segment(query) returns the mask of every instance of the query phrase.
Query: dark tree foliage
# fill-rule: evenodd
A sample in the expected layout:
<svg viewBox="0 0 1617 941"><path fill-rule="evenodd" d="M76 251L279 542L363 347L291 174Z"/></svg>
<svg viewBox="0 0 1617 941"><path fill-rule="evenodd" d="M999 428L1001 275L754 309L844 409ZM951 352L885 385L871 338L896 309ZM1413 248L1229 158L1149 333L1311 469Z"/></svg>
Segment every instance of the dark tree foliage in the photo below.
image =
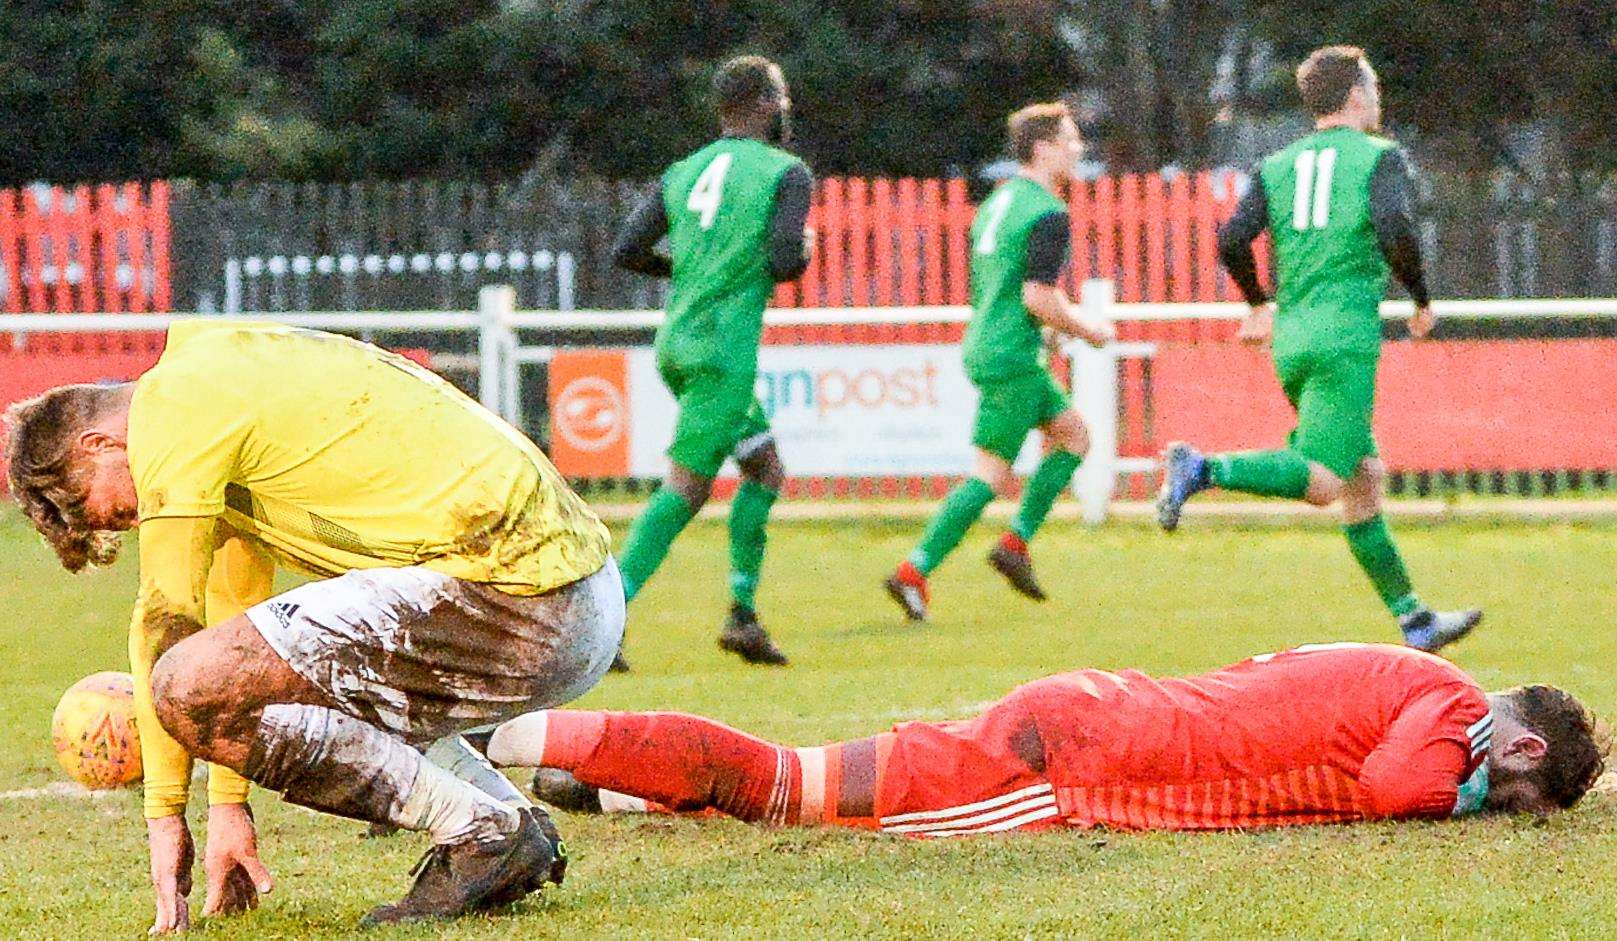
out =
<svg viewBox="0 0 1617 941"><path fill-rule="evenodd" d="M1315 46L1341 41L1366 47L1381 74L1387 112L1403 125L1418 128L1425 140L1444 152L1445 162L1477 169L1534 160L1547 168L1610 169L1617 164L1617 4L1611 0L1427 0L1361 0L1347 4L1330 0L1263 1L1252 5L1257 29L1276 42L1282 63L1293 64ZM1533 127L1532 139L1548 153L1524 155L1512 132L1526 125Z"/></svg>
<svg viewBox="0 0 1617 941"><path fill-rule="evenodd" d="M268 177L327 180L405 176L490 177L517 174L541 152L559 152L570 168L613 176L645 176L714 133L706 91L714 63L738 51L760 52L780 58L793 84L800 146L827 172L943 173L973 164L997 152L1004 113L1022 102L1054 96L1074 82L1073 52L1056 35L1057 7L1047 3L819 0L672 3L576 0L502 4L487 0L256 0L234 3L193 0L83 0L77 3L10 0L0 7L0 107L10 130L0 141L0 181L188 177L212 181Z"/></svg>
<svg viewBox="0 0 1617 941"><path fill-rule="evenodd" d="M778 57L792 82L799 148L822 173L937 174L966 171L1000 154L1004 116L1019 104L1077 92L1099 138L1096 150L1114 166L1148 169L1171 161L1200 166L1219 158L1213 143L1219 63L1244 62L1255 39L1273 39L1285 66L1322 41L1353 41L1369 47L1382 67L1392 113L1488 166L1508 151L1508 130L1531 120L1577 166L1612 166L1617 121L1617 2L1610 0L1253 1L1230 0L692 0L3 0L0 14L0 183L148 178L339 180L406 177L509 178L537 165L572 173L643 179L715 132L706 89L714 64L739 51ZM1287 80L1279 64L1267 87L1283 90Z"/></svg>

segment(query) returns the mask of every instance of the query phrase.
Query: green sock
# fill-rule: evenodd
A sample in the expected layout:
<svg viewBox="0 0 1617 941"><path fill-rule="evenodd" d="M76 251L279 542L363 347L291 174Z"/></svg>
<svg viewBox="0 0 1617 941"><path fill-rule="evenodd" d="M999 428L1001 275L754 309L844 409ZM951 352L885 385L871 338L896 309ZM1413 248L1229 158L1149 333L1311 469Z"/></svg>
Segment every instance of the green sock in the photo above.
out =
<svg viewBox="0 0 1617 941"><path fill-rule="evenodd" d="M1055 450L1045 456L1027 481L1017 514L1011 525L1012 532L1025 541L1030 540L1042 524L1060 493L1067 487L1082 460L1081 456L1065 450Z"/></svg>
<svg viewBox="0 0 1617 941"><path fill-rule="evenodd" d="M1351 552L1392 614L1401 617L1418 609L1419 605L1402 560L1383 517L1379 514L1371 519L1345 526L1344 530Z"/></svg>
<svg viewBox="0 0 1617 941"><path fill-rule="evenodd" d="M928 574L956 547L968 529L980 516L994 495L991 486L980 479L971 476L952 489L930 522L920 543L908 558L923 575Z"/></svg>
<svg viewBox="0 0 1617 941"><path fill-rule="evenodd" d="M627 599L631 600L661 564L674 540L695 515L690 505L683 496L673 490L663 487L654 492L646 508L634 523L619 559L619 566Z"/></svg>
<svg viewBox="0 0 1617 941"><path fill-rule="evenodd" d="M1212 484L1220 488L1263 496L1302 498L1307 491L1310 472L1308 460L1294 450L1282 450L1235 452L1208 457L1209 478Z"/></svg>
<svg viewBox="0 0 1617 941"><path fill-rule="evenodd" d="M767 540L765 529L772 506L779 494L748 478L742 482L732 502L728 519L731 568L730 582L733 600L740 605L752 610Z"/></svg>

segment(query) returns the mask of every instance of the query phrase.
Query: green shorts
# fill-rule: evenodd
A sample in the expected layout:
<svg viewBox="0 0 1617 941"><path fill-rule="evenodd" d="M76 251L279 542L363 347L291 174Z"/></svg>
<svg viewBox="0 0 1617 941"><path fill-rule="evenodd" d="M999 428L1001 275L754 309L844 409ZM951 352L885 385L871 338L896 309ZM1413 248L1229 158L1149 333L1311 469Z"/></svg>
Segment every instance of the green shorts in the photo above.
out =
<svg viewBox="0 0 1617 941"><path fill-rule="evenodd" d="M981 395L972 436L973 446L1013 462L1030 431L1047 424L1057 416L1070 408L1069 398L1046 369L1005 378L980 382L972 380Z"/></svg>
<svg viewBox="0 0 1617 941"><path fill-rule="evenodd" d="M738 374L709 369L690 370L661 365L660 371L665 383L677 401L678 413L673 441L666 453L673 462L694 473L706 477L715 477L725 460L746 440L770 432L770 424L754 391L755 376L750 373Z"/></svg>
<svg viewBox="0 0 1617 941"><path fill-rule="evenodd" d="M1377 455L1372 426L1378 353L1305 352L1275 359L1279 380L1299 419L1289 439L1290 447L1312 461L1323 465L1345 481L1356 475L1363 460Z"/></svg>

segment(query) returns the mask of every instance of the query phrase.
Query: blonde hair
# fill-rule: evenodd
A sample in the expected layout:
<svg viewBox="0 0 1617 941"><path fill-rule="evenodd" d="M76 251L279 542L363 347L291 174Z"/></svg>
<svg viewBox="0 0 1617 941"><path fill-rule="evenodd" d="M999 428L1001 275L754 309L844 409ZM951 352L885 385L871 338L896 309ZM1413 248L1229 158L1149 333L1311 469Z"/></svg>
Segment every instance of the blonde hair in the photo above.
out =
<svg viewBox="0 0 1617 941"><path fill-rule="evenodd" d="M105 411L115 393L113 387L80 384L57 387L33 398L16 403L5 411L7 480L11 495L70 572L79 572L89 565L108 565L116 559L121 543L118 532L93 529L85 520L84 507L88 489L88 469L74 459L78 435Z"/></svg>

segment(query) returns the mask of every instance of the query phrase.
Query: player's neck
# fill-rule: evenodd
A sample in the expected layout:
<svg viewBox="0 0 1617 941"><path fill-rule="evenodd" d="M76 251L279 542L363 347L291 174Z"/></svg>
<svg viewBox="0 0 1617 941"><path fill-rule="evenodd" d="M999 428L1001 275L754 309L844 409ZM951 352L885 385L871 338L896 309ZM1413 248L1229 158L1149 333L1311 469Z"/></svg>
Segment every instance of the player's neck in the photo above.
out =
<svg viewBox="0 0 1617 941"><path fill-rule="evenodd" d="M1028 164L1019 164L1017 175L1032 181L1053 194L1057 192L1056 172L1049 170L1044 170Z"/></svg>
<svg viewBox="0 0 1617 941"><path fill-rule="evenodd" d="M749 139L767 142L767 130L740 124L732 125L721 124L721 137L735 139Z"/></svg>
<svg viewBox="0 0 1617 941"><path fill-rule="evenodd" d="M1364 133L1368 132L1359 116L1339 113L1318 118L1315 123L1315 131L1322 131L1336 129L1347 129Z"/></svg>

